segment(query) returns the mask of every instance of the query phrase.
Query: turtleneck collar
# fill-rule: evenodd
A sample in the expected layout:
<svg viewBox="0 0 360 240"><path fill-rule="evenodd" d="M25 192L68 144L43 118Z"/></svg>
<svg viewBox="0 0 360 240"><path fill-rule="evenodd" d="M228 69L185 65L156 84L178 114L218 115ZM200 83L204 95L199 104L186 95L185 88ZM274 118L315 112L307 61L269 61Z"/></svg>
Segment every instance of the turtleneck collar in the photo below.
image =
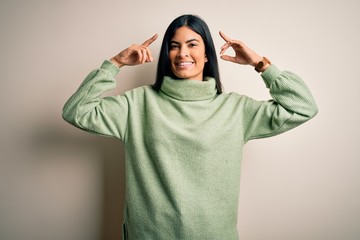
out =
<svg viewBox="0 0 360 240"><path fill-rule="evenodd" d="M199 101L213 98L217 93L216 84L215 79L210 77L206 77L204 81L190 80L174 79L168 76L165 76L162 83L161 87L161 91L167 95L178 100L185 101Z"/></svg>

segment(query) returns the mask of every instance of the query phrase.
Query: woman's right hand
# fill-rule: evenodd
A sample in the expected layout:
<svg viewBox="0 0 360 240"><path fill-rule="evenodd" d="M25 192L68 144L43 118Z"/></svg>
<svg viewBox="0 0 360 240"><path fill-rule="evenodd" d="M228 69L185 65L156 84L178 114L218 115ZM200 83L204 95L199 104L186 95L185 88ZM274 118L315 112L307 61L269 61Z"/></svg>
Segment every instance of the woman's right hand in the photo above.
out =
<svg viewBox="0 0 360 240"><path fill-rule="evenodd" d="M130 66L134 65L143 64L147 62L152 62L153 58L151 53L148 47L151 44L157 39L158 35L156 33L154 36L147 40L142 44L141 45L135 44L134 44L127 48L122 51L115 56L110 59L111 63L112 62L120 68L121 67L126 65Z"/></svg>

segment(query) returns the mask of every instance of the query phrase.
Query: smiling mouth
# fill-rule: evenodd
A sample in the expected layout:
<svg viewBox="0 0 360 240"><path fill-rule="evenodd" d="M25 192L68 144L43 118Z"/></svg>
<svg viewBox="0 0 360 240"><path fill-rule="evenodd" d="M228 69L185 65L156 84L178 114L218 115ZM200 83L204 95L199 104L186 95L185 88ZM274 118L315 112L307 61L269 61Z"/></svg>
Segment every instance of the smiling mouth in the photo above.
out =
<svg viewBox="0 0 360 240"><path fill-rule="evenodd" d="M180 67L185 67L189 66L193 64L193 62L179 62L175 64Z"/></svg>

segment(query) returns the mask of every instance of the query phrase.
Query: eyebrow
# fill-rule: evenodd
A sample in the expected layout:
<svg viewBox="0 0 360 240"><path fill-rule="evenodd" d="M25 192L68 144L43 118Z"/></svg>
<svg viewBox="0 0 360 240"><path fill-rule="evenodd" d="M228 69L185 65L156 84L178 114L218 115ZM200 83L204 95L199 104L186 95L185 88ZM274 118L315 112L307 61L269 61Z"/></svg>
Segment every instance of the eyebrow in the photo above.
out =
<svg viewBox="0 0 360 240"><path fill-rule="evenodd" d="M194 39L187 40L185 43L194 42L192 41L201 42L199 40L194 38ZM172 40L169 42L172 43L181 44L179 42Z"/></svg>

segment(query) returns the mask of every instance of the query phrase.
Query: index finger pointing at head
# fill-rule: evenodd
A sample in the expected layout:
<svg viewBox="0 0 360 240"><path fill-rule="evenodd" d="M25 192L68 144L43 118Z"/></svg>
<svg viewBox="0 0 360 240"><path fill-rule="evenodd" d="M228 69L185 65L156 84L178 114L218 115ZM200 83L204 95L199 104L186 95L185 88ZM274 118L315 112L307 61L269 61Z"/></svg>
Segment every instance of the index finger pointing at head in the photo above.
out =
<svg viewBox="0 0 360 240"><path fill-rule="evenodd" d="M224 32L219 31L220 36L227 42L228 42L232 40L223 33Z"/></svg>
<svg viewBox="0 0 360 240"><path fill-rule="evenodd" d="M146 47L147 47L153 42L157 39L158 35L159 34L156 34L149 39L145 41L142 45Z"/></svg>

